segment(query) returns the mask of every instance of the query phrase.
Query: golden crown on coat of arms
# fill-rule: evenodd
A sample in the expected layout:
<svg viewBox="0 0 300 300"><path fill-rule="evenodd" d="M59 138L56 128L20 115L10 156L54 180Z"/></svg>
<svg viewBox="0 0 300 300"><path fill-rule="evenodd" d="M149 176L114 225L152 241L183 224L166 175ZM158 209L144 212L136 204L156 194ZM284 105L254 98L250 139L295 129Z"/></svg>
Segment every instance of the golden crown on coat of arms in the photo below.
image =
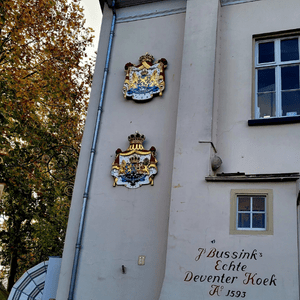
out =
<svg viewBox="0 0 300 300"><path fill-rule="evenodd" d="M147 54L140 56L139 61L141 64L143 61L152 63L154 59L154 57L150 54L147 52L145 53Z"/></svg>
<svg viewBox="0 0 300 300"><path fill-rule="evenodd" d="M128 136L128 140L130 143L128 150L138 149L140 150L144 149L143 145L142 144L145 139L145 136L136 131L135 133Z"/></svg>
<svg viewBox="0 0 300 300"><path fill-rule="evenodd" d="M134 144L138 143L142 144L145 139L145 136L136 131L135 133L128 136L128 141L131 143L129 144Z"/></svg>

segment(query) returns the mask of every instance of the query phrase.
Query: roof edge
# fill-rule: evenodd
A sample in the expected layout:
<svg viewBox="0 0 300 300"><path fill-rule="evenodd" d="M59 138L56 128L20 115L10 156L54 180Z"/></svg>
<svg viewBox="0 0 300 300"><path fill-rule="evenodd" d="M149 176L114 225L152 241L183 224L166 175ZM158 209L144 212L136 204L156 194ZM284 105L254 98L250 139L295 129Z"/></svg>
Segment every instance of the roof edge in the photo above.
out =
<svg viewBox="0 0 300 300"><path fill-rule="evenodd" d="M165 0L116 0L116 2L115 6L118 10L118 8L122 8L126 7L133 6L150 3L156 2L160 2ZM98 0L100 1L100 5L103 12L104 4L106 2L111 9L112 5L113 0Z"/></svg>

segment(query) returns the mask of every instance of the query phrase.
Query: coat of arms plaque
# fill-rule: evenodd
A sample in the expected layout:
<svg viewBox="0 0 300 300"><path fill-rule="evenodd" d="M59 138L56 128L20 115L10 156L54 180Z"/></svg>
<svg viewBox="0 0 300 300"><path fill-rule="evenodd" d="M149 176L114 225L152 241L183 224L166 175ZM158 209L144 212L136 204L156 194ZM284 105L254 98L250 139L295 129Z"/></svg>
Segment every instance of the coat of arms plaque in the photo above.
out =
<svg viewBox="0 0 300 300"><path fill-rule="evenodd" d="M157 169L156 150L153 146L148 150L144 149L142 144L145 139L145 136L140 134L137 131L135 134L131 134L128 138L130 144L127 150L122 152L121 148L116 150L116 156L114 161L112 165L112 169L111 174L114 178L114 182L113 186L119 185L123 185L129 188L137 188L143 185L149 184L154 185L154 177L157 173Z"/></svg>
<svg viewBox="0 0 300 300"><path fill-rule="evenodd" d="M140 64L135 65L130 62L125 65L126 76L123 88L123 94L125 99L131 99L138 101L146 101L151 99L155 94L161 96L165 88L165 79L164 70L167 66L167 60L163 58L153 63L154 57L148 53L144 54L139 59Z"/></svg>

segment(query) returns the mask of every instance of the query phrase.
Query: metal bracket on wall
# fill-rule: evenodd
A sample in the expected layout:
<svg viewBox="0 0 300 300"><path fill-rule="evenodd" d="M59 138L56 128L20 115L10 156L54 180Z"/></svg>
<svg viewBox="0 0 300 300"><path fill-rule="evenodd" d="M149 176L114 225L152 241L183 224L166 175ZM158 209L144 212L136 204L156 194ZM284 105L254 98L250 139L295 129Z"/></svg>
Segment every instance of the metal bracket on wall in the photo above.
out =
<svg viewBox="0 0 300 300"><path fill-rule="evenodd" d="M216 154L217 152L217 151L212 141L199 141L199 143L210 143L215 152Z"/></svg>

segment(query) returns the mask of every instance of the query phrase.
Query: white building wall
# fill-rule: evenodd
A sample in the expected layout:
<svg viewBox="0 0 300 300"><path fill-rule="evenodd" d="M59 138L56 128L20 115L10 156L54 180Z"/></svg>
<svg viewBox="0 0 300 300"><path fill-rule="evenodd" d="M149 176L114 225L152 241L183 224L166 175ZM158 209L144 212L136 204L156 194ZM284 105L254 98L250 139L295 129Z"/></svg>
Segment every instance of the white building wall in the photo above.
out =
<svg viewBox="0 0 300 300"><path fill-rule="evenodd" d="M298 150L300 146L300 124L266 126L248 127L247 122L251 117L253 92L252 87L254 78L253 65L254 61L253 44L253 35L276 32L300 28L300 20L298 16L300 8L299 1L264 0L222 7L222 13L220 25L222 34L219 40L221 50L220 67L219 109L218 120L217 146L219 154L223 160L223 164L219 172L273 173L280 172L298 172L300 164L300 154Z"/></svg>
<svg viewBox="0 0 300 300"><path fill-rule="evenodd" d="M166 7L165 3L161 3L164 14L158 17L142 17L142 19L128 22L117 22L116 26L100 130L90 191L75 292L75 299L84 299L88 294L91 299L98 299L100 291L102 299L126 299L130 294L132 299L158 299L164 277L169 209L177 110L182 55L185 14L178 10L178 2L185 9L185 1L175 1L175 13L165 11L172 9L172 2ZM115 157L115 151L119 148L126 151L128 144L127 136L137 131L146 136L144 144L145 149L155 146L157 150L158 174L154 181L154 186L144 186L135 190L119 186L113 188L113 179L110 175L111 167ZM140 56L147 52L151 53L156 60L166 58L169 62L166 72L166 89L162 97L157 97L145 104L123 99L122 88L125 78L124 65L129 62L137 64ZM60 282L65 282L65 286L59 285L58 300L66 297L69 286L71 267L71 259L65 258L69 262L62 266L61 278ZM99 95L95 95L99 88L94 83L101 85L101 76L94 78L91 101L97 102ZM139 7L130 9L131 16L143 15L144 11ZM139 255L146 256L145 265L139 267L137 263ZM85 166L78 173L81 178L76 180L85 180L86 173ZM75 245L75 239L68 237L66 249ZM126 9L117 11L119 18L126 16ZM71 229L69 224L69 236L77 232L75 227ZM145 8L155 10L153 5L149 4ZM93 102L90 109L96 111L96 106ZM72 202L71 218L75 215ZM126 274L122 274L122 264L126 269ZM64 258L67 254L69 250L64 250ZM85 149L90 146L86 141Z"/></svg>
<svg viewBox="0 0 300 300"><path fill-rule="evenodd" d="M57 293L57 299L68 299L72 269L73 265L75 249L81 213L82 211L83 197L89 161L90 153L92 145L93 135L99 102L101 89L101 81L103 77L103 72L105 65L105 55L98 55L97 57L92 88L89 102L89 106L82 143L75 182L70 210L67 230L62 261ZM102 20L98 51L100 53L106 53L110 31L111 23L111 10L105 7Z"/></svg>
<svg viewBox="0 0 300 300"><path fill-rule="evenodd" d="M254 174L299 172L300 124L249 127L247 121L251 119L253 90L253 35L300 28L300 2L295 0L223 1L223 6L216 0L187 0L185 14L181 10L183 1L177 0L134 6L117 10L120 20L116 27L103 114L92 180L74 299L177 300L188 299L233 298L280 300L284 298L294 300L299 299L297 209L298 181L212 182L204 178L215 174L210 168L210 160L214 153L211 140L223 161L218 173L246 172ZM105 6L102 30L87 122L76 180L60 277L57 300L67 299L91 140L100 91L111 18L111 10ZM145 148L157 147L158 173L152 186L144 186L134 190L118 186L113 188L110 172L116 148L124 150L128 147L127 135L138 131L146 136ZM259 190L273 190L273 235L246 234L229 234L231 202L230 195L232 189ZM124 79L124 65L129 62L137 64L139 56L149 51L156 59L165 58L169 61L166 73L166 89L163 96L146 103L138 103L124 99L121 92ZM235 253L250 252L252 259L235 258ZM145 266L137 266L138 255L146 255ZM212 282L215 276L223 276L223 283ZM199 282L200 275L207 276L203 282ZM227 270L230 263L237 267ZM126 269L126 274L122 274L122 264Z"/></svg>

